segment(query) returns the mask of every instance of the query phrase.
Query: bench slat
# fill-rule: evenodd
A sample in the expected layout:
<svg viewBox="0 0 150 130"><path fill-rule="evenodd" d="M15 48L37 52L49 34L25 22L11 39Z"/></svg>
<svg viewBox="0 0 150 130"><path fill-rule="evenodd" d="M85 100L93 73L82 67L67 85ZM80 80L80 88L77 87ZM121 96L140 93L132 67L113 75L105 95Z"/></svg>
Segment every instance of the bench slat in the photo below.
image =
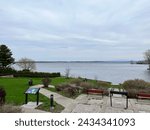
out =
<svg viewBox="0 0 150 130"><path fill-rule="evenodd" d="M137 99L150 99L150 94L144 93L138 93L137 95Z"/></svg>
<svg viewBox="0 0 150 130"><path fill-rule="evenodd" d="M144 93L138 93L137 96L140 97L149 97L150 99L150 94Z"/></svg>
<svg viewBox="0 0 150 130"><path fill-rule="evenodd" d="M138 99L150 99L150 97L148 97L138 96Z"/></svg>
<svg viewBox="0 0 150 130"><path fill-rule="evenodd" d="M103 98L104 91L103 90L95 89L88 89L87 91L87 95L88 94L101 95L102 95Z"/></svg>

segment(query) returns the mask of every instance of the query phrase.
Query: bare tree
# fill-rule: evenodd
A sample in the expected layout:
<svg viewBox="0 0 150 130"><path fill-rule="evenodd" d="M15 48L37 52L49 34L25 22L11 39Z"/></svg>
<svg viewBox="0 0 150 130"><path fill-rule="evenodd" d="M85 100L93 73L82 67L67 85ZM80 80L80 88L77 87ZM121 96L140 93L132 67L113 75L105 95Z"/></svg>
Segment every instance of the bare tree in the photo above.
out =
<svg viewBox="0 0 150 130"><path fill-rule="evenodd" d="M150 70L150 50L148 50L144 53L144 57L146 61L146 64L147 62L149 66L148 70Z"/></svg>
<svg viewBox="0 0 150 130"><path fill-rule="evenodd" d="M36 65L34 60L27 58L21 58L17 63L17 64L21 69L29 71L32 71L36 69Z"/></svg>
<svg viewBox="0 0 150 130"><path fill-rule="evenodd" d="M97 83L98 80L98 76L96 75L95 74L94 79Z"/></svg>
<svg viewBox="0 0 150 130"><path fill-rule="evenodd" d="M65 71L65 77L68 78L69 78L70 74L70 68L67 68Z"/></svg>

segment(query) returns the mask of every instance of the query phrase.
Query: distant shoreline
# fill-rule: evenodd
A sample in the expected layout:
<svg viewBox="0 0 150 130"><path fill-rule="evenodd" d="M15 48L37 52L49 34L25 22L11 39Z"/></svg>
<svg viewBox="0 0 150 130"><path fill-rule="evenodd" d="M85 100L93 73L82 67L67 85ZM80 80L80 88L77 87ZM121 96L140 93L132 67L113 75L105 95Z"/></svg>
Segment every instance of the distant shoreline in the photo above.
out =
<svg viewBox="0 0 150 130"><path fill-rule="evenodd" d="M135 64L149 64L147 62L143 61L34 61L34 63L117 63L124 64L122 63ZM16 61L13 63L20 63L22 62Z"/></svg>
<svg viewBox="0 0 150 130"><path fill-rule="evenodd" d="M35 61L35 63L130 63L130 61ZM15 63L21 63L17 61L16 61Z"/></svg>

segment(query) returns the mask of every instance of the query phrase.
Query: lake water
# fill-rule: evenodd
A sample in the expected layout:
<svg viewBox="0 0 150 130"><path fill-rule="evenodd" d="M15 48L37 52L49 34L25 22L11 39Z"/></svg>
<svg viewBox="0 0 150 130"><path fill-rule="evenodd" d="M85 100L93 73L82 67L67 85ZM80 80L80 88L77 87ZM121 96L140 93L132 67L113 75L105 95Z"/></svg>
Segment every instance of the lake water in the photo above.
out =
<svg viewBox="0 0 150 130"><path fill-rule="evenodd" d="M47 72L59 72L63 75L64 75L67 68L71 69L70 70L70 75L73 77L81 77L93 79L97 79L101 80L108 81L112 82L114 84L118 84L130 79L142 79L150 82L150 71L147 70L148 65L144 65L125 63L36 63L36 71Z"/></svg>

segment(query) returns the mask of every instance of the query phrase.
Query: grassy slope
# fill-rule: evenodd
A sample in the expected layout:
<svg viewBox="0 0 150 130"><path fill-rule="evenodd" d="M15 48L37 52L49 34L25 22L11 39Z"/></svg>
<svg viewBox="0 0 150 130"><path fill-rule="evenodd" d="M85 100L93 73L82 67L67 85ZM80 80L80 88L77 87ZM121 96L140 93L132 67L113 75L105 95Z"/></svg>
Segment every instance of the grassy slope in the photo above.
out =
<svg viewBox="0 0 150 130"><path fill-rule="evenodd" d="M28 87L28 82L29 78L0 78L0 86L2 86L5 90L7 95L6 96L6 103L11 104L9 103L16 105L20 105L24 104L25 98L24 92L28 89L29 85ZM49 110L49 99L46 97L40 94L40 101L44 103L43 106L39 107L45 110ZM39 78L32 78L34 84L41 84L41 79ZM32 101L36 101L36 96L34 95L29 95L29 99L27 100ZM58 112L63 109L63 107L57 104L56 106L56 110L57 108L59 109ZM55 78L54 82L56 80Z"/></svg>
<svg viewBox="0 0 150 130"><path fill-rule="evenodd" d="M6 103L10 103L15 105L19 105L24 104L25 97L24 92L28 89L29 85L28 87L28 82L29 78L0 78L0 86L3 86L5 89L7 94L6 97ZM57 77L59 78L54 78L53 77L52 82L51 84L55 86L56 85L60 84L61 83L68 83L72 81L74 79L72 78L67 79L63 77ZM40 101L45 103L40 108L47 110L49 110L49 99L46 97L40 94ZM32 78L33 82L34 85L39 84L41 84L41 78ZM36 96L34 95L29 95L29 101L36 101ZM92 80L87 81L90 82L94 84L96 84L96 81ZM55 106L58 106L58 109L63 109L62 106L57 105ZM118 86L116 86L112 85L108 87L117 87L118 89L119 85ZM56 91L55 89L51 88L49 89L52 91ZM59 93L63 95L65 94L61 93Z"/></svg>
<svg viewBox="0 0 150 130"><path fill-rule="evenodd" d="M54 78L52 79L52 83L51 84L55 86L61 83L68 83L72 81L74 79L72 78L68 78L68 79L64 77L57 77L59 78Z"/></svg>
<svg viewBox="0 0 150 130"><path fill-rule="evenodd" d="M30 79L26 78L0 78L0 85L3 86L4 90L5 89L7 95L6 96L6 103L11 103L17 105L23 104L24 102L24 97L25 99L24 92L28 89L29 85L28 87L28 80ZM34 84L38 84L39 83L39 79L34 79ZM32 96L28 97L31 98L32 101L34 98L34 96ZM43 97L42 98L43 100Z"/></svg>
<svg viewBox="0 0 150 130"><path fill-rule="evenodd" d="M3 86L6 91L7 95L6 94L6 99L7 103L12 103L16 105L19 105L24 103L24 92L28 89L29 85L28 87L28 82L29 78L0 78L0 86ZM70 82L71 80L72 79L67 79L60 77L58 78L56 78L52 79L52 83L50 84L55 85L66 82ZM41 84L41 78L32 78L33 82L34 85L39 84ZM34 100L35 96L30 96L28 97L32 100ZM45 98L41 95L39 96L43 98L39 98L41 99Z"/></svg>

